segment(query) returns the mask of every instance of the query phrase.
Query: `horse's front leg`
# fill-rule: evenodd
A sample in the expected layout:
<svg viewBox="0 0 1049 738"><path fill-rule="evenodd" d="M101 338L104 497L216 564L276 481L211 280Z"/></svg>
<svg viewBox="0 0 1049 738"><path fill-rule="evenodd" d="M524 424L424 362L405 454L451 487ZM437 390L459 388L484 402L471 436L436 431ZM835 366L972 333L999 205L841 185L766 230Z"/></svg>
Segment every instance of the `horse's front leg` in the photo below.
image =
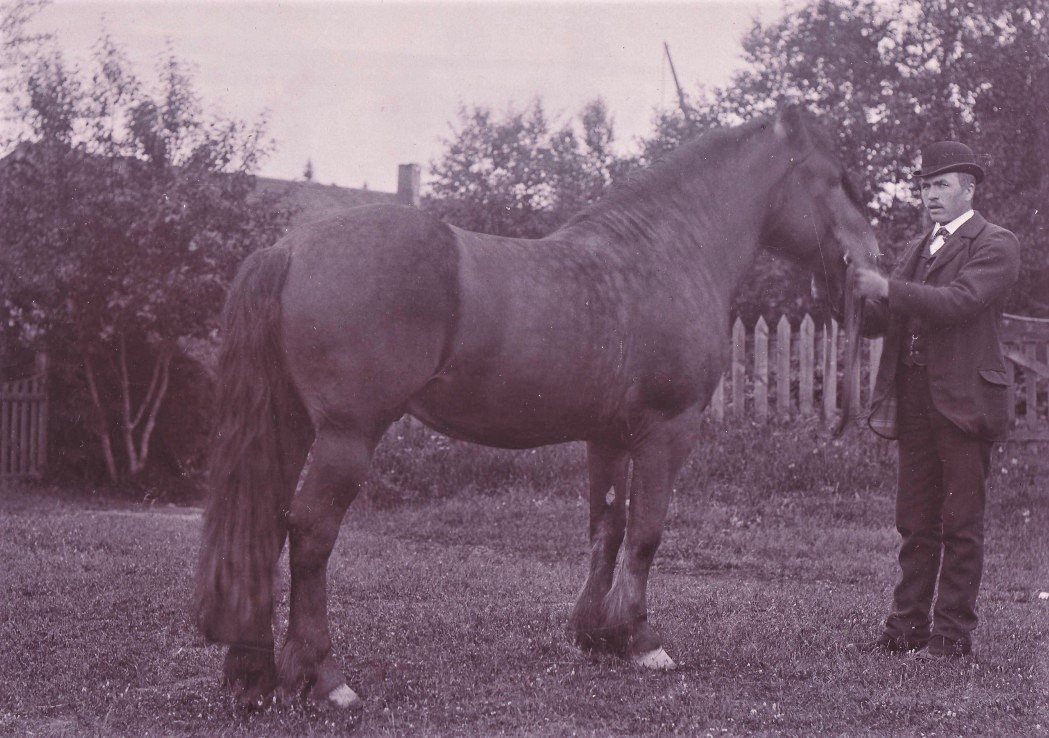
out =
<svg viewBox="0 0 1049 738"><path fill-rule="evenodd" d="M657 669L674 669L676 665L663 649L660 635L647 621L647 586L650 569L661 539L674 481L692 446L693 436L687 428L667 426L651 435L633 454L636 481L632 483L623 560L605 602L605 624L618 652L628 656L643 667Z"/></svg>
<svg viewBox="0 0 1049 738"><path fill-rule="evenodd" d="M290 608L288 632L281 654L279 668L281 694L286 700L307 691L311 699L341 708L358 707L362 704L358 696L347 684L331 653L331 642L327 610L327 565L346 510L355 497L367 473L372 445L353 435L333 432L321 432L314 444L310 466L300 490L292 500L288 516L289 528Z"/></svg>
<svg viewBox="0 0 1049 738"><path fill-rule="evenodd" d="M588 449L589 499L590 512L589 537L591 548L591 562L588 576L572 612L570 623L577 644L584 649L609 650L610 644L603 631L603 602L612 584L616 561L625 533L629 459L627 452L590 442Z"/></svg>

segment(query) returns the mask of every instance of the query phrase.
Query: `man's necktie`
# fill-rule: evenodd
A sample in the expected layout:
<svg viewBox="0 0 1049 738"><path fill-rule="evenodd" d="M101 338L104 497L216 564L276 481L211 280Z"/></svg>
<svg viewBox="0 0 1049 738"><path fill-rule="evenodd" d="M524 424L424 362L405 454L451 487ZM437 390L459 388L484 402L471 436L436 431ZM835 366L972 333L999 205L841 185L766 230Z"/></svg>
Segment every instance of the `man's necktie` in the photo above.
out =
<svg viewBox="0 0 1049 738"><path fill-rule="evenodd" d="M939 245L930 244L930 255L935 254L943 245L943 244L950 235L950 231L945 227L939 227L934 234L934 242L937 237L941 239L941 241Z"/></svg>

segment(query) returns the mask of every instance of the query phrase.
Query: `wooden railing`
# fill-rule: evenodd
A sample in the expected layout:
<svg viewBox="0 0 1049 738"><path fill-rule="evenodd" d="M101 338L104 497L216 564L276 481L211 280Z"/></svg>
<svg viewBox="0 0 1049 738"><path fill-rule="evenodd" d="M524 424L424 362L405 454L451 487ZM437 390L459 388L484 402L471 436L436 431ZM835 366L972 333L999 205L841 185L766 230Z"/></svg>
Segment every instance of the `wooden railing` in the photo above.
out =
<svg viewBox="0 0 1049 738"><path fill-rule="evenodd" d="M41 475L47 463L47 432L48 402L46 374L46 358L40 357L37 361L36 374L30 378L0 384L0 479L35 478Z"/></svg>
<svg viewBox="0 0 1049 738"><path fill-rule="evenodd" d="M1028 318L1006 314L1002 327L1002 338L1008 363L1007 369L1014 384L1014 401L1010 407L1014 424L1011 438L1018 440L1049 440L1049 319Z"/></svg>
<svg viewBox="0 0 1049 738"><path fill-rule="evenodd" d="M746 420L759 423L779 422L808 417L830 423L838 417L844 402L851 402L854 417L865 419L882 350L883 339L862 339L858 376L851 398L842 398L843 372L841 332L835 320L829 326L817 325L809 315L795 328L782 316L772 332L762 317L748 333L740 319L733 324L731 364L714 394L708 411L715 420ZM1048 360L1049 322L1007 316L1003 323L1003 339L1009 372L1014 382L1011 410L1014 426L1011 438L1017 440L1049 440Z"/></svg>

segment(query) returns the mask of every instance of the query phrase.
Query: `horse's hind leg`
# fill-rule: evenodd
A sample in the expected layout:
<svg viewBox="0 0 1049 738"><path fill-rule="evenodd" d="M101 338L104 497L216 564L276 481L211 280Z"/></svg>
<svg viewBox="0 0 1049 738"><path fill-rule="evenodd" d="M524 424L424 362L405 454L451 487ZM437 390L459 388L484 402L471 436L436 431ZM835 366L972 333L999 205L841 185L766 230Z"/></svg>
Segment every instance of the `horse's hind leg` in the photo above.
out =
<svg viewBox="0 0 1049 738"><path fill-rule="evenodd" d="M289 560L291 578L289 627L279 664L281 691L287 699L308 690L310 698L344 708L358 706L361 700L347 685L331 654L331 642L327 612L327 564L347 508L356 496L367 474L374 443L355 432L327 429L320 432L313 446L310 466L300 489L291 502L288 518L290 543Z"/></svg>
<svg viewBox="0 0 1049 738"><path fill-rule="evenodd" d="M250 710L266 706L270 701L277 684L272 627L269 617L265 621L252 624L252 633L246 635L245 640L230 644L226 653L223 664L223 682L233 693L237 703L241 708Z"/></svg>
<svg viewBox="0 0 1049 738"><path fill-rule="evenodd" d="M624 536L626 517L629 458L627 452L590 442L588 449L589 496L590 512L589 537L591 545L591 562L588 576L573 610L570 621L578 645L584 649L608 650L609 644L603 633L603 602L612 584L616 561ZM610 490L614 495L609 499Z"/></svg>

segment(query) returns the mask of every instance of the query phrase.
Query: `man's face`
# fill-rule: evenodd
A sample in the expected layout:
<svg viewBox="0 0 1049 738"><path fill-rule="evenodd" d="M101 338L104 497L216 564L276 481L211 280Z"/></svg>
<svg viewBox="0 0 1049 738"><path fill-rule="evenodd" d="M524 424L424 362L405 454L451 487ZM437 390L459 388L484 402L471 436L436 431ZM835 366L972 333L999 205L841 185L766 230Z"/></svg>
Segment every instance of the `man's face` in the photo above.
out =
<svg viewBox="0 0 1049 738"><path fill-rule="evenodd" d="M933 221L939 224L946 224L966 212L971 208L974 187L972 183L963 183L960 173L950 172L921 179L920 186L922 200Z"/></svg>

